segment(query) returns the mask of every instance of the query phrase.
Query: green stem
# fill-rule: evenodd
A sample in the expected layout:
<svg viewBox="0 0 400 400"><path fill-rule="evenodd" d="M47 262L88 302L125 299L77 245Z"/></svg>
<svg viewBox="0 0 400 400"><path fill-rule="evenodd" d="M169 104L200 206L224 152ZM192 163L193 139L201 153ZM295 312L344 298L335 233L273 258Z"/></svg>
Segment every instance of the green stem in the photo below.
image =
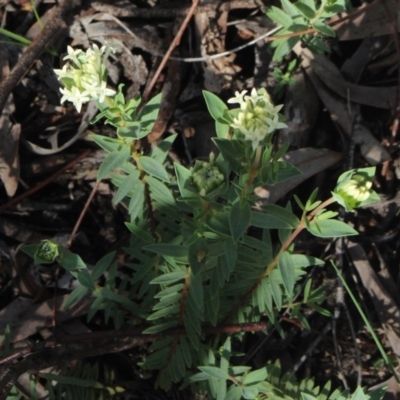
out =
<svg viewBox="0 0 400 400"><path fill-rule="evenodd" d="M397 383L400 384L400 379L391 362L380 341L360 305L357 301L355 297L347 283L339 270L333 261L331 259L331 263L343 285L347 291L353 303L357 309L359 313L367 327L367 328L375 342L375 343L379 350L384 361L396 380Z"/></svg>

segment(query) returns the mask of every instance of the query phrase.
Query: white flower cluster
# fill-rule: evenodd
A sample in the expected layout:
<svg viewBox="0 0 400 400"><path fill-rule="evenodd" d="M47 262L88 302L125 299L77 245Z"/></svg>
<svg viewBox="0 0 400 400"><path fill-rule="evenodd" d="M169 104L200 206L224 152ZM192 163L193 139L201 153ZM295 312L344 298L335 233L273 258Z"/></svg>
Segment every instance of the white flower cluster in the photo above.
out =
<svg viewBox="0 0 400 400"><path fill-rule="evenodd" d="M65 87L60 89L62 95L61 103L68 101L72 102L79 113L81 109L82 104L92 100L96 101L103 102L106 96L111 96L115 94L115 91L106 87L106 75L105 60L109 55L111 51L116 52L109 44L100 48L94 44L85 52L79 49L75 50L68 45L68 55L64 57L64 60L70 60L70 62L66 63L61 70L54 70L57 75L59 80L63 83Z"/></svg>
<svg viewBox="0 0 400 400"><path fill-rule="evenodd" d="M246 140L251 141L253 150L257 148L259 144L267 135L271 134L277 129L281 129L287 127L287 125L279 121L279 112L284 105L274 106L267 92L263 88L258 91L254 88L253 88L250 95L245 95L248 91L235 92L235 97L228 100L228 103L232 104L237 103L240 105L240 109L231 126L238 129L244 136Z"/></svg>

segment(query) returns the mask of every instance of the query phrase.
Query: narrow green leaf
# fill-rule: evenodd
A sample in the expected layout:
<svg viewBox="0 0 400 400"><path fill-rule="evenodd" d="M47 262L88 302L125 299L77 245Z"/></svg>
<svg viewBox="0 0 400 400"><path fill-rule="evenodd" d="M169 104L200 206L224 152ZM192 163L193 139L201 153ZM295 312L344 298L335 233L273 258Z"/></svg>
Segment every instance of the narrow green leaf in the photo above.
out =
<svg viewBox="0 0 400 400"><path fill-rule="evenodd" d="M253 211L251 217L251 225L262 228L269 229L293 229L293 224L284 219L281 219L280 217L268 214Z"/></svg>
<svg viewBox="0 0 400 400"><path fill-rule="evenodd" d="M160 254L164 256L172 257L178 262L188 262L188 247L181 245L170 244L164 243L158 243L156 244L152 244L144 246L144 250L145 250Z"/></svg>
<svg viewBox="0 0 400 400"><path fill-rule="evenodd" d="M93 291L96 289L93 279L90 273L85 269L84 269L80 271L77 277L81 285Z"/></svg>
<svg viewBox="0 0 400 400"><path fill-rule="evenodd" d="M176 271L178 272L174 272L166 274L161 275L154 279L149 283L153 284L169 284L181 280L185 279L186 275L186 271Z"/></svg>
<svg viewBox="0 0 400 400"><path fill-rule="evenodd" d="M148 322L149 321L154 320L164 317L168 316L171 318L176 315L179 311L179 305L177 304L173 304L171 305L163 308L159 310L158 310L147 317Z"/></svg>
<svg viewBox="0 0 400 400"><path fill-rule="evenodd" d="M86 287L79 285L70 293L65 303L65 309L67 309L72 305L76 303L80 300L88 293L88 289Z"/></svg>
<svg viewBox="0 0 400 400"><path fill-rule="evenodd" d="M155 177L163 181L168 182L169 182L169 177L167 172L163 165L161 164L157 161L156 160L146 156L142 156L141 158L140 156L139 162L144 171L151 176Z"/></svg>
<svg viewBox="0 0 400 400"><path fill-rule="evenodd" d="M118 189L113 200L114 204L117 204L122 201L135 186L138 181L140 173L137 169L135 172L128 175L124 176L119 185L115 185L119 188Z"/></svg>
<svg viewBox="0 0 400 400"><path fill-rule="evenodd" d="M293 292L295 281L295 271L293 262L290 254L285 251L280 255L278 263L278 267L282 277L284 287L290 296Z"/></svg>
<svg viewBox="0 0 400 400"><path fill-rule="evenodd" d="M207 241L203 238L200 238L190 245L188 249L188 258L190 267L193 274L195 277L199 273L202 267L206 264L208 257L208 250Z"/></svg>
<svg viewBox="0 0 400 400"><path fill-rule="evenodd" d="M306 255L298 254L294 254L290 255L294 266L299 267L306 267L316 265L321 265L325 263L324 261L315 257Z"/></svg>
<svg viewBox="0 0 400 400"><path fill-rule="evenodd" d="M299 219L289 210L280 206L272 204L268 205L266 205L262 207L263 210L266 214L271 215L280 219L287 222L290 226L290 227L294 229L297 228L300 223Z"/></svg>
<svg viewBox="0 0 400 400"><path fill-rule="evenodd" d="M125 145L119 150L115 150L108 154L100 166L98 171L98 175L97 180L101 180L114 170L120 167L129 159L131 155L131 151L129 146Z"/></svg>
<svg viewBox="0 0 400 400"><path fill-rule="evenodd" d="M227 237L225 241L225 247L224 245L225 251L224 258L226 262L227 268L229 272L228 276L229 278L229 274L233 271L236 264L238 252L237 245L233 240L231 237Z"/></svg>
<svg viewBox="0 0 400 400"><path fill-rule="evenodd" d="M315 236L325 238L332 238L341 237L345 236L358 235L358 232L352 228L347 224L341 221L334 220L328 219L329 220L314 221L310 224L308 228L309 232Z"/></svg>
<svg viewBox="0 0 400 400"><path fill-rule="evenodd" d="M170 328L173 328L177 326L177 322L175 319L170 321L147 328L143 331L143 334L153 334L161 332Z"/></svg>
<svg viewBox="0 0 400 400"><path fill-rule="evenodd" d="M229 216L229 223L233 241L236 242L243 236L249 226L251 219L251 210L250 206L247 202L242 206L238 200L231 208Z"/></svg>
<svg viewBox="0 0 400 400"><path fill-rule="evenodd" d="M336 37L336 34L334 30L328 25L319 20L312 22L312 24L313 28L317 31L327 36L332 37Z"/></svg>
<svg viewBox="0 0 400 400"><path fill-rule="evenodd" d="M129 202L128 211L132 222L136 217L141 216L141 215L143 211L145 195L144 190L145 192L145 186L143 182L139 180L138 180L131 189L132 191L131 197Z"/></svg>

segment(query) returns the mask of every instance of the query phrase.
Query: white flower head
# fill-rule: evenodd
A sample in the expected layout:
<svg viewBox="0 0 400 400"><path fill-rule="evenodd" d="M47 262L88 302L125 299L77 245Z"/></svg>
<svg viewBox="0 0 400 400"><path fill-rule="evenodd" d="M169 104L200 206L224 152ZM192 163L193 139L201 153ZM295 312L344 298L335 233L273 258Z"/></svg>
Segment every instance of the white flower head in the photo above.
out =
<svg viewBox="0 0 400 400"><path fill-rule="evenodd" d="M83 103L90 101L95 101L104 102L106 96L111 96L115 94L115 91L106 87L106 79L105 56L113 50L109 48L108 44L100 48L95 44L85 52L79 49L75 50L68 45L68 55L63 58L70 61L63 66L61 70L55 70L59 80L64 84L65 88L60 90L63 95L60 102L68 101L72 102L78 111L80 111Z"/></svg>
<svg viewBox="0 0 400 400"><path fill-rule="evenodd" d="M246 95L247 91L235 92L235 97L228 100L228 103L234 104L236 103L240 105L240 109L237 114L233 119L232 127L237 129L244 137L244 139L252 142L252 148L255 149L259 146L260 142L273 133L277 129L281 129L286 127L285 123L280 122L280 118L279 111L284 105L274 106L268 94L264 88L257 91L254 87L249 95Z"/></svg>

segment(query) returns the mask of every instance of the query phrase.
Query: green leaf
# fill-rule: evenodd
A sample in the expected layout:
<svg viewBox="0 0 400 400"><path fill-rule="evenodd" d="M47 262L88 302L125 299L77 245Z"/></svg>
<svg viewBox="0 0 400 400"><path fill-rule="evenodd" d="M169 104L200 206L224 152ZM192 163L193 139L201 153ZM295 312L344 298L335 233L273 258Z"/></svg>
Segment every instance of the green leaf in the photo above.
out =
<svg viewBox="0 0 400 400"><path fill-rule="evenodd" d="M91 275L88 271L88 270L83 269L85 270L81 270L78 275L78 280L81 285L93 291L96 289L93 279Z"/></svg>
<svg viewBox="0 0 400 400"><path fill-rule="evenodd" d="M194 195L193 194L192 192L185 188L186 184L186 182L190 179L191 175L191 171L180 164L174 163L175 173L177 180L179 191L183 199L184 198L189 198Z"/></svg>
<svg viewBox="0 0 400 400"><path fill-rule="evenodd" d="M172 134L163 140L161 143L157 144L157 146L153 147L149 155L151 158L157 161L162 164L163 164L168 156L170 148L178 135L176 134Z"/></svg>
<svg viewBox="0 0 400 400"><path fill-rule="evenodd" d="M158 115L161 102L162 92L151 99L145 106L142 110L139 120L141 124L141 129L138 138L139 139L147 135L151 131L156 120Z"/></svg>
<svg viewBox="0 0 400 400"><path fill-rule="evenodd" d="M310 20L314 18L316 14L314 10L307 5L303 3L299 2L297 2L293 4L306 19Z"/></svg>
<svg viewBox="0 0 400 400"><path fill-rule="evenodd" d="M208 91L203 90L203 95L208 109L210 114L213 118L215 120L221 123L225 122L224 114L228 109L226 105L219 97Z"/></svg>
<svg viewBox="0 0 400 400"><path fill-rule="evenodd" d="M89 137L100 147L108 152L117 151L120 147L122 142L118 139L111 138L100 135L92 134Z"/></svg>
<svg viewBox="0 0 400 400"><path fill-rule="evenodd" d="M154 238L146 231L140 228L137 224L133 223L126 222L125 224L130 231L132 233L138 238L144 241L145 242L149 243L149 244L154 242Z"/></svg>
<svg viewBox="0 0 400 400"><path fill-rule="evenodd" d="M64 308L67 309L72 305L78 302L88 293L88 289L86 287L79 285L70 293L65 303Z"/></svg>
<svg viewBox="0 0 400 400"><path fill-rule="evenodd" d="M151 281L150 284L169 284L185 279L186 275L186 271L176 271L178 272L174 272L166 274L161 275Z"/></svg>
<svg viewBox="0 0 400 400"><path fill-rule="evenodd" d="M173 257L177 262L182 262L186 263L188 260L188 247L181 245L170 244L164 243L158 243L156 244L152 244L144 246L144 250L150 251L165 256L169 257Z"/></svg>
<svg viewBox="0 0 400 400"><path fill-rule="evenodd" d="M298 254L292 254L291 256L294 266L299 267L305 267L317 265L323 265L325 262L322 260L315 257L306 255Z"/></svg>
<svg viewBox="0 0 400 400"><path fill-rule="evenodd" d="M114 251L106 255L99 260L94 267L91 276L92 274L92 279L95 280L99 279L108 268L113 261L116 254L116 252Z"/></svg>
<svg viewBox="0 0 400 400"><path fill-rule="evenodd" d="M135 173L131 173L128 175L124 176L122 180L119 185L115 185L119 188L118 189L113 200L114 204L117 204L123 200L133 188L136 184L138 181L140 173L136 169Z"/></svg>
<svg viewBox="0 0 400 400"><path fill-rule="evenodd" d="M243 383L245 385L249 385L253 384L266 380L267 376L267 372L266 368L263 368L256 370L249 373L245 376Z"/></svg>
<svg viewBox="0 0 400 400"><path fill-rule="evenodd" d="M254 387L242 387L242 395L244 399L249 400L255 400L257 397L259 392L258 388L253 386Z"/></svg>
<svg viewBox="0 0 400 400"><path fill-rule="evenodd" d="M66 251L62 251L58 260L58 263L65 269L69 271L74 271L83 269L87 269L86 265L79 255Z"/></svg>
<svg viewBox="0 0 400 400"><path fill-rule="evenodd" d="M287 209L277 205L272 204L268 205L262 206L263 211L267 214L280 219L287 222L290 227L294 229L297 228L300 223L300 221L292 212Z"/></svg>
<svg viewBox="0 0 400 400"><path fill-rule="evenodd" d="M236 264L238 252L237 245L230 237L227 237L225 241L225 251L224 258L226 262L225 263L228 269L228 270L230 274L233 270Z"/></svg>
<svg viewBox="0 0 400 400"><path fill-rule="evenodd" d="M98 173L97 179L98 181L102 179L110 173L116 169L120 167L129 159L131 155L131 151L129 146L123 145L121 150L115 150L108 154L100 166Z"/></svg>
<svg viewBox="0 0 400 400"><path fill-rule="evenodd" d="M200 238L190 245L188 251L188 258L190 267L193 274L195 277L199 273L202 267L206 264L207 260L208 250L207 241L203 238Z"/></svg>
<svg viewBox="0 0 400 400"><path fill-rule="evenodd" d="M251 220L251 225L262 228L269 229L293 229L293 224L290 222L277 216L258 212L252 211Z"/></svg>
<svg viewBox="0 0 400 400"><path fill-rule="evenodd" d="M158 333L162 331L166 330L170 328L173 328L177 326L177 322L175 319L164 323L158 324L154 326L147 328L143 331L143 334L153 334Z"/></svg>
<svg viewBox="0 0 400 400"><path fill-rule="evenodd" d="M208 227L213 231L220 234L227 236L231 236L231 233L229 225L229 218L230 214L228 210L222 210L224 211L217 212L214 214L208 217L206 221Z"/></svg>
<svg viewBox="0 0 400 400"><path fill-rule="evenodd" d="M248 202L243 205L240 204L240 201L237 201L231 208L229 216L229 223L230 229L232 236L234 242L237 242L244 234L248 228L251 220L251 208Z"/></svg>
<svg viewBox="0 0 400 400"><path fill-rule="evenodd" d="M217 136L218 138L227 139L229 132L230 127L229 126L228 124L219 122L220 121L216 121L215 124Z"/></svg>
<svg viewBox="0 0 400 400"><path fill-rule="evenodd" d="M347 224L341 221L333 220L329 219L327 220L320 220L312 221L307 229L309 230L309 232L315 236L325 238L332 238L341 237L345 236L358 235L358 232L352 228Z"/></svg>
<svg viewBox="0 0 400 400"><path fill-rule="evenodd" d="M284 39L280 39L276 41L278 44L274 52L273 59L273 61L278 61L280 60L288 54L290 53L290 52L300 39L297 37L291 37Z"/></svg>
<svg viewBox="0 0 400 400"><path fill-rule="evenodd" d="M227 380L230 378L229 374L221 369L222 368L211 366L201 366L197 368L206 374L211 378L213 378L219 380Z"/></svg>
<svg viewBox="0 0 400 400"><path fill-rule="evenodd" d="M138 180L133 187L131 187L132 192L130 201L129 202L128 210L130 217L132 221L143 213L144 201L145 195L144 190L145 192L145 186L143 182L139 180Z"/></svg>
<svg viewBox="0 0 400 400"><path fill-rule="evenodd" d="M173 304L171 305L163 308L159 310L158 310L147 317L148 322L149 321L154 320L164 317L168 316L171 318L176 315L179 311L179 305L177 304Z"/></svg>
<svg viewBox="0 0 400 400"><path fill-rule="evenodd" d="M281 3L284 10L287 13L292 17L295 17L300 15L298 10L297 9L290 1L291 0L281 0Z"/></svg>
<svg viewBox="0 0 400 400"><path fill-rule="evenodd" d="M313 28L318 32L330 37L336 37L336 34L334 30L328 25L319 20L312 22L312 24Z"/></svg>
<svg viewBox="0 0 400 400"><path fill-rule="evenodd" d="M230 166L233 170L237 172L241 169L241 162L243 158L243 152L244 152L242 144L236 140L232 140L222 139L218 137L212 139L215 144L221 153L224 159L229 162Z"/></svg>
<svg viewBox="0 0 400 400"><path fill-rule="evenodd" d="M155 178L147 175L146 180L149 185L152 197L158 202L158 208L168 208L169 214L176 213L176 205L175 200L171 192L166 185Z"/></svg>
<svg viewBox="0 0 400 400"><path fill-rule="evenodd" d="M159 163L159 162L149 157L145 156L141 156L139 160L139 162L144 171L151 176L155 177L163 181L168 182L169 182L169 177L167 172L163 165Z"/></svg>
<svg viewBox="0 0 400 400"><path fill-rule="evenodd" d="M287 28L294 23L291 17L285 12L278 8L274 6L272 6L267 12L267 16L274 21L286 28Z"/></svg>
<svg viewBox="0 0 400 400"><path fill-rule="evenodd" d="M290 296L293 292L295 281L295 270L293 262L290 254L285 251L280 255L278 263L278 267L282 277L284 287Z"/></svg>

